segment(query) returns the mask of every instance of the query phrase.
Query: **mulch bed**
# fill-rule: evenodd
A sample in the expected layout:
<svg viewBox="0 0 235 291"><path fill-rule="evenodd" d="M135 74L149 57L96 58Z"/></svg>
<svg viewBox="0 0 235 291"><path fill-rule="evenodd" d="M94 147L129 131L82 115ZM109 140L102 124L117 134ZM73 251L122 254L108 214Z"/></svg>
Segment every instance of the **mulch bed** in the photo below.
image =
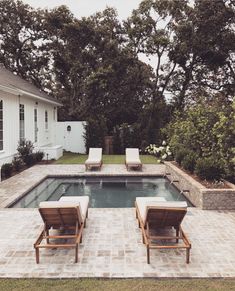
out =
<svg viewBox="0 0 235 291"><path fill-rule="evenodd" d="M17 171L13 170L11 176L6 178L4 177L1 178L1 182L2 181L6 180L20 173L29 168L31 167L23 166L22 167L19 171ZM54 160L47 160L49 161L45 160L40 161L42 162L37 163L37 165L42 165L53 164L54 162Z"/></svg>

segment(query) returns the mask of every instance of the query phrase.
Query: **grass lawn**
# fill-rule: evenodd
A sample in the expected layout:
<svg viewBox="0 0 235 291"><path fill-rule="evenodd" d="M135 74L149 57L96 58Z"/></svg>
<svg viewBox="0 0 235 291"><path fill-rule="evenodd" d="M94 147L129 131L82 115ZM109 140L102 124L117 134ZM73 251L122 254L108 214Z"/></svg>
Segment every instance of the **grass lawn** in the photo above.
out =
<svg viewBox="0 0 235 291"><path fill-rule="evenodd" d="M67 152L65 152L63 156L59 160L55 161L55 164L84 164L84 163L88 156L86 155L78 154ZM106 164L124 164L125 162L125 155L103 155L103 163ZM155 157L148 155L140 155L140 160L141 158L142 163L147 164L154 164L158 163L157 157L156 159Z"/></svg>
<svg viewBox="0 0 235 291"><path fill-rule="evenodd" d="M28 290L33 291L72 291L76 290L83 291L90 291L88 290L96 291L100 290L105 291L113 291L136 290L140 291L159 290L168 290L172 291L176 290L180 291L184 290L197 291L204 290L211 291L222 290L226 291L231 290L235 290L235 279L174 279L170 280L160 279L111 279L73 279L67 280L59 279L0 279L0 290L9 291L14 291L19 290L24 291Z"/></svg>

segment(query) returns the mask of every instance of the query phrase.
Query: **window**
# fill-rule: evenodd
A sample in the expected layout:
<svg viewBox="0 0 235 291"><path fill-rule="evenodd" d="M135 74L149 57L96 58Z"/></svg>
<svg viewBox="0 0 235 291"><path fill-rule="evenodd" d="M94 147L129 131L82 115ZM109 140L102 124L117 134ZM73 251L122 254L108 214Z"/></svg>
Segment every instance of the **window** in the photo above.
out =
<svg viewBox="0 0 235 291"><path fill-rule="evenodd" d="M25 121L24 110L24 106L25 105L21 104L19 106L19 128L20 138L20 142L24 140L25 138Z"/></svg>
<svg viewBox="0 0 235 291"><path fill-rule="evenodd" d="M35 138L34 141L37 142L38 140L38 134L37 119L37 108L35 108L34 111L34 134Z"/></svg>
<svg viewBox="0 0 235 291"><path fill-rule="evenodd" d="M46 109L45 114L45 129L48 130L48 113Z"/></svg>
<svg viewBox="0 0 235 291"><path fill-rule="evenodd" d="M3 102L1 99L0 104L0 150L3 150Z"/></svg>

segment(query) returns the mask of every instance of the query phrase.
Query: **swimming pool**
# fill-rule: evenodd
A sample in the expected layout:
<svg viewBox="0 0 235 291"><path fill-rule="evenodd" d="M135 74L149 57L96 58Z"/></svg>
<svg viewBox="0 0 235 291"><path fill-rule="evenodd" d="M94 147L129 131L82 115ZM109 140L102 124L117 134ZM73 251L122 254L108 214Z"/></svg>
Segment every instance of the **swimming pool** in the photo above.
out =
<svg viewBox="0 0 235 291"><path fill-rule="evenodd" d="M63 196L79 196L88 195L90 198L90 207L97 208L119 208L134 207L134 204L136 197L146 197L148 196L163 197L168 201L186 201L190 207L191 205L187 200L167 179L158 177L85 177L79 178L47 178L32 190L25 195L13 205L10 207L17 208L34 208L38 207L41 201L58 201Z"/></svg>

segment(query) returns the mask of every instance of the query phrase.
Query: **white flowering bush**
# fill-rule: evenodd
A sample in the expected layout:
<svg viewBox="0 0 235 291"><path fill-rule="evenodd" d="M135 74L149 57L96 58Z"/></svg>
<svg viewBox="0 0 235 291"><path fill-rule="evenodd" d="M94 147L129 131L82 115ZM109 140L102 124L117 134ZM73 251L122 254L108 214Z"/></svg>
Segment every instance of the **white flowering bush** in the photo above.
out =
<svg viewBox="0 0 235 291"><path fill-rule="evenodd" d="M151 144L145 148L145 152L148 154L153 155L158 158L159 163L160 162L164 162L162 161L171 159L172 155L172 152L170 151L170 147L167 145L165 141L163 141L161 146L158 147L156 144Z"/></svg>

